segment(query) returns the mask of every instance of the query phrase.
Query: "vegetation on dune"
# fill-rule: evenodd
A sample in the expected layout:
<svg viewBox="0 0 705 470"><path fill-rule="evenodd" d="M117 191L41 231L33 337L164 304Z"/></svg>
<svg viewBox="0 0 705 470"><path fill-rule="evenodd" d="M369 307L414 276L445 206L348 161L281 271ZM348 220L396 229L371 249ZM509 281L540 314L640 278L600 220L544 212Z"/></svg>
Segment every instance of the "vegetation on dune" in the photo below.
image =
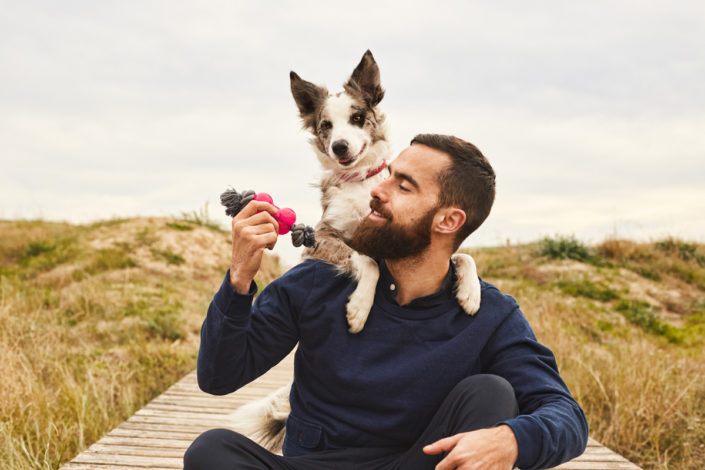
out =
<svg viewBox="0 0 705 470"><path fill-rule="evenodd" d="M155 219L114 220L82 226L34 221L0 222L0 348L2 381L0 385L0 460L7 469L55 469L102 436L195 367L201 321L214 290L219 286L229 261L229 234L206 226L202 220L177 220ZM268 276L257 280L264 285L280 270L275 258L267 259Z"/></svg>
<svg viewBox="0 0 705 470"><path fill-rule="evenodd" d="M0 460L10 469L55 469L125 419L195 366L200 326L206 308L229 263L229 234L209 221L206 209L175 219L118 219L82 226L34 221L0 222L0 366L4 379L0 384ZM705 252L701 245L670 239L647 244L612 239L589 247L573 238L546 238L533 244L472 250L482 277L516 297L540 340L553 349L566 382L587 413L592 436L647 469L699 469L705 458ZM283 272L275 258L267 258L256 280L260 288Z"/></svg>
<svg viewBox="0 0 705 470"><path fill-rule="evenodd" d="M540 340L555 352L564 378L585 411L589 421L591 436L647 469L700 469L705 459L705 269L704 246L672 239L648 243L611 239L591 248L572 238L546 238L534 244L472 250L481 276L516 297Z"/></svg>

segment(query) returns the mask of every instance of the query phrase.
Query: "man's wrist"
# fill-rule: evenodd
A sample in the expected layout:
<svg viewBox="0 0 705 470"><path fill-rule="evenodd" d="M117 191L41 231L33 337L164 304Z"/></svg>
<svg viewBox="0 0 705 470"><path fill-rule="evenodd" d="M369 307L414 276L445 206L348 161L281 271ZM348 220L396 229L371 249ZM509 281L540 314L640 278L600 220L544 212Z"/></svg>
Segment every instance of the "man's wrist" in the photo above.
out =
<svg viewBox="0 0 705 470"><path fill-rule="evenodd" d="M229 281L231 286L240 294L245 295L249 293L253 278L244 277L239 273L231 268L230 272Z"/></svg>
<svg viewBox="0 0 705 470"><path fill-rule="evenodd" d="M504 424L500 424L497 428L502 434L503 438L509 443L509 445L506 450L511 451L513 462L514 465L518 457L518 443L515 435L513 430L510 425Z"/></svg>

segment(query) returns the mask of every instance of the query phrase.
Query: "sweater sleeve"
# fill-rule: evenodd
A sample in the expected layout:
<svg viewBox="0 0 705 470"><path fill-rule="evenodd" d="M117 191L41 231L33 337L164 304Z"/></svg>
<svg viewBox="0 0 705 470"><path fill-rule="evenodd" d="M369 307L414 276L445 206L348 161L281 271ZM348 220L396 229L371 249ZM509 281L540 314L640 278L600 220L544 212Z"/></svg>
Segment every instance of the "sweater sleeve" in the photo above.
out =
<svg viewBox="0 0 705 470"><path fill-rule="evenodd" d="M198 385L204 392L219 395L231 393L262 375L279 362L295 347L299 336L296 320L312 284L311 269L296 267L266 287L253 303L257 288L253 281L248 294L240 294L229 284L229 271L211 302L201 329L201 340L197 364Z"/></svg>
<svg viewBox="0 0 705 470"><path fill-rule="evenodd" d="M498 424L507 424L514 432L518 445L518 457L515 465L522 469L537 469L554 467L583 453L587 444L588 426L584 413L569 391L559 374L555 358L550 350L538 342L530 326L517 306L504 320L490 340L483 354L483 361L489 373L500 375L509 381L514 388L520 411L519 417Z"/></svg>

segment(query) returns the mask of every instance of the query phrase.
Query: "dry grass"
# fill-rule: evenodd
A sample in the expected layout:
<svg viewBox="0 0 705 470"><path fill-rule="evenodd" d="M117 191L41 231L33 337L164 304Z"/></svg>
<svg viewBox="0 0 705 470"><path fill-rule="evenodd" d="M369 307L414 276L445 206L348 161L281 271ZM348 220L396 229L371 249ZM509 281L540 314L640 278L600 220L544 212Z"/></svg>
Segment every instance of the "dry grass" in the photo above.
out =
<svg viewBox="0 0 705 470"><path fill-rule="evenodd" d="M231 253L228 234L193 223L160 219L113 220L88 226L31 222L0 222L0 340L0 376L0 461L5 469L56 469L133 413L175 381L194 368L201 323L210 299L222 280ZM267 259L267 271L278 271L276 259ZM263 284L272 279L270 272L258 281Z"/></svg>
<svg viewBox="0 0 705 470"><path fill-rule="evenodd" d="M705 460L705 355L702 350L705 339L705 286L699 282L705 270L694 255L686 260L674 243L642 243L610 240L591 250L593 257L584 262L559 260L537 254L542 252L537 244L478 250L473 252L482 276L516 297L539 338L556 353L562 375L588 416L591 436L647 469L701 469ZM635 317L619 311L618 306L626 299L637 301L649 300L649 307L643 310L649 318L673 329L669 332L655 328ZM596 288L592 291L561 289L567 282ZM618 297L596 295L608 289ZM702 247L696 247L696 253L702 252Z"/></svg>
<svg viewBox="0 0 705 470"><path fill-rule="evenodd" d="M4 380L0 384L0 460L9 470L54 469L99 438L195 366L200 326L207 306L227 267L230 253L229 235L191 217L184 220L148 219L115 220L84 226L38 222L0 222L0 372ZM674 240L643 244L611 239L595 247L585 247L575 240L474 250L481 276L517 298L541 341L554 349L564 378L589 417L592 436L647 469L700 469L705 459L705 263L702 246ZM261 287L282 273L275 258L267 258L257 280Z"/></svg>

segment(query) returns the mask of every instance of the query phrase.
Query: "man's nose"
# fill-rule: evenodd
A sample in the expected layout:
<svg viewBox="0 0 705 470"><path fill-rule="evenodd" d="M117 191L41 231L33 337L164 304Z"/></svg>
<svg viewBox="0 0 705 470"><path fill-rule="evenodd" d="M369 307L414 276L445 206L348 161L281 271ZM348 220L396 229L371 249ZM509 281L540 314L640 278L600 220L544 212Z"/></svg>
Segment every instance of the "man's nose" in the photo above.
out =
<svg viewBox="0 0 705 470"><path fill-rule="evenodd" d="M388 180L386 179L380 182L375 186L371 190L370 195L374 200L374 198L378 199L383 202L387 202L387 194L385 184Z"/></svg>

